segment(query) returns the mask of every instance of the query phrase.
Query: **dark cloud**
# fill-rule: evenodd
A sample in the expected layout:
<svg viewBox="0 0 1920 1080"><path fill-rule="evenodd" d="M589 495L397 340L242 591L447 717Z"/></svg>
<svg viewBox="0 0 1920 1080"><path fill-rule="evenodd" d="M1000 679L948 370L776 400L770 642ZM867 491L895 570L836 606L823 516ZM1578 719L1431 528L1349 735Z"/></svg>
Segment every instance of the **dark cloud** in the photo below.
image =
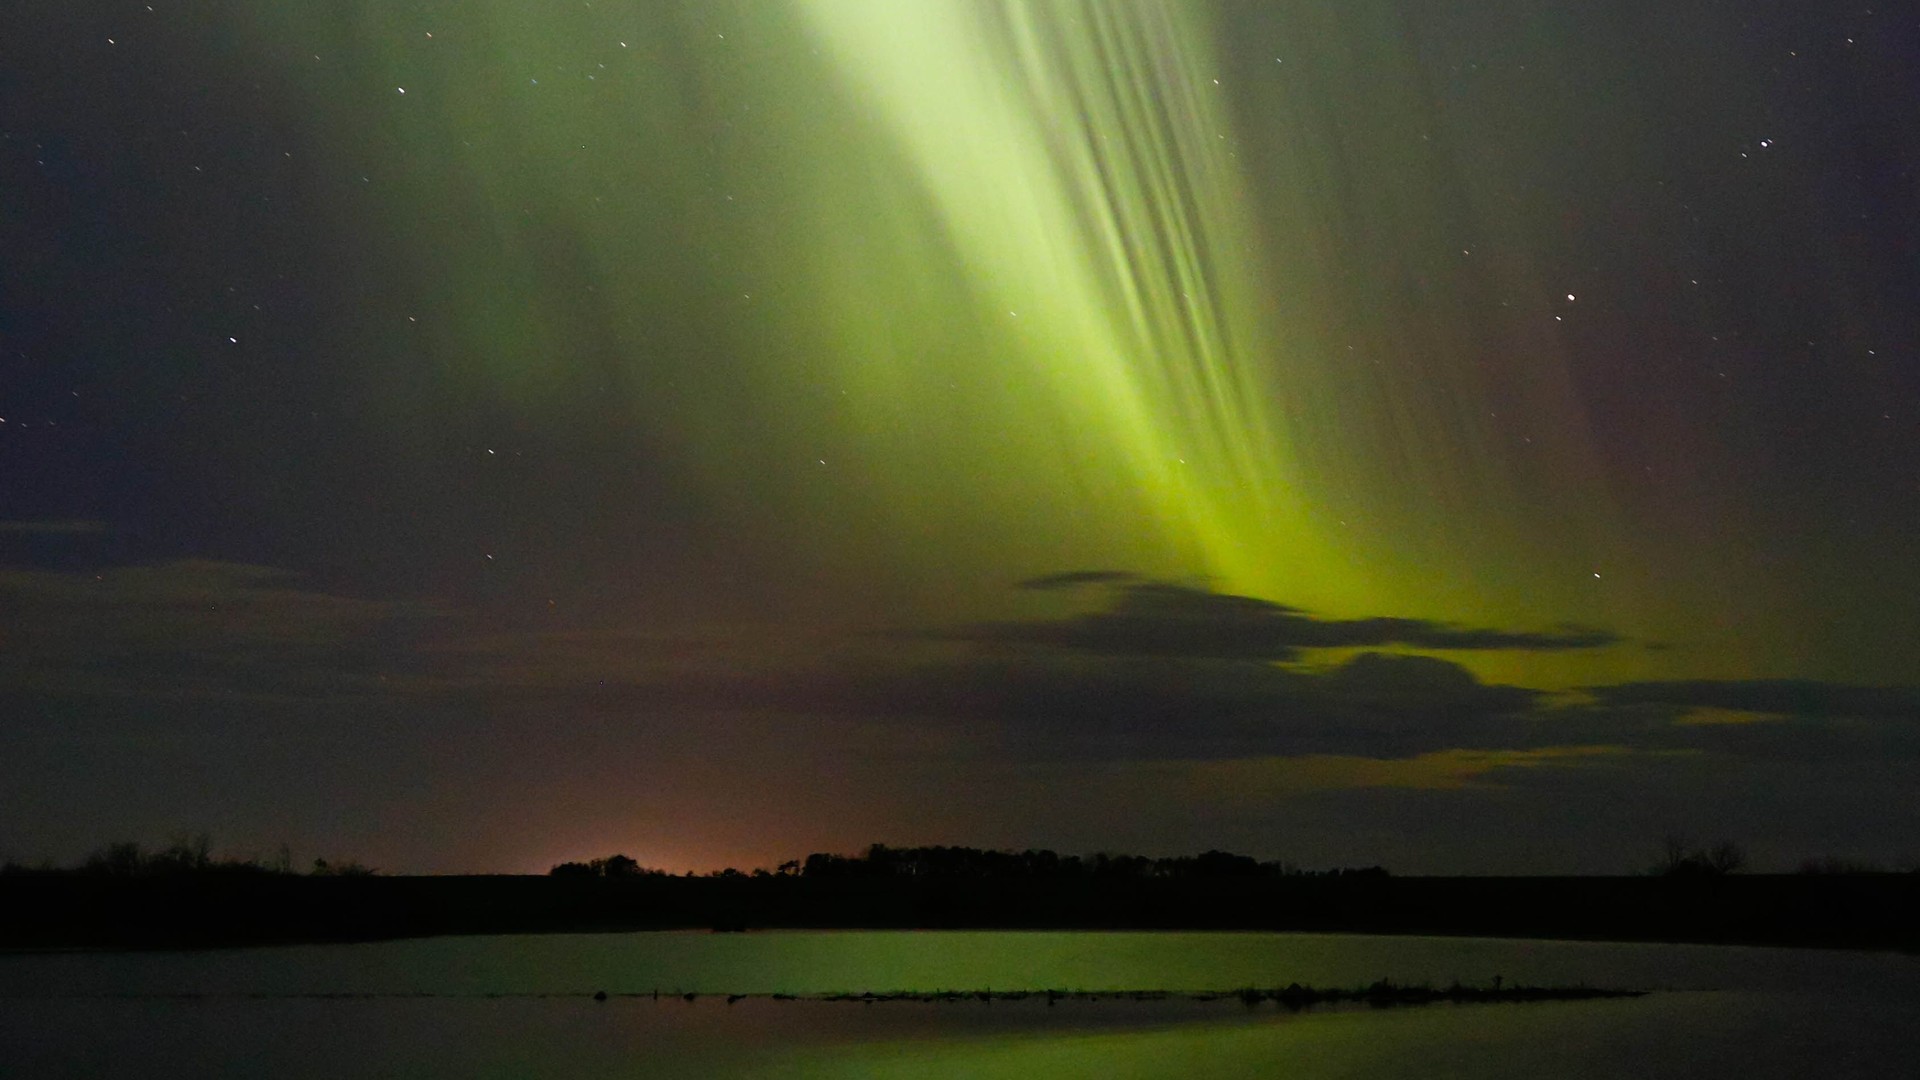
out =
<svg viewBox="0 0 1920 1080"><path fill-rule="evenodd" d="M1920 686L1864 686L1805 680L1691 680L1687 681L1641 682L1587 688L1603 704L1618 706L1662 705L1688 709L1713 709L1791 717L1920 720Z"/></svg>
<svg viewBox="0 0 1920 1080"><path fill-rule="evenodd" d="M1026 590L1041 591L1063 590L1092 585L1109 585L1135 582L1141 579L1136 575L1125 571L1099 570L1084 570L1057 573L1029 578L1017 583L1015 587Z"/></svg>
<svg viewBox="0 0 1920 1080"><path fill-rule="evenodd" d="M1639 682L1585 688L1593 703L1558 709L1569 729L1618 731L1637 745L1695 751L1723 761L1736 758L1793 767L1835 762L1920 761L1920 688L1860 685L1804 680L1694 680L1666 682Z"/></svg>
<svg viewBox="0 0 1920 1080"><path fill-rule="evenodd" d="M286 700L311 700L345 693L378 694L382 668L405 666L414 655L415 629L445 615L430 604L342 596L306 586L299 575L277 568L209 560L180 560L109 568L83 573L0 567L0 612L5 615L4 650L0 652L0 681L58 696L106 694L157 700L257 696Z"/></svg>
<svg viewBox="0 0 1920 1080"><path fill-rule="evenodd" d="M1777 761L1893 759L1920 753L1915 691L1806 682L1640 683L1591 688L1577 701L1519 686L1488 684L1447 658L1366 650L1325 668L1275 662L1306 649L1371 644L1497 648L1571 647L1578 635L1462 629L1411 619L1319 620L1281 604L1174 585L1088 579L1113 588L1112 604L1094 614L941 633L847 640L799 649L749 637L671 638L620 628L515 628L429 605L333 595L273 567L181 560L82 574L0 568L0 605L11 625L0 672L29 693L175 701L410 702L418 708L475 707L553 716L647 717L726 713L887 724L901 730L964 732L969 743L1012 760L1067 762L1230 761L1323 755L1391 762L1438 754L1539 753L1593 747Z"/></svg>
<svg viewBox="0 0 1920 1080"><path fill-rule="evenodd" d="M1822 762L1912 760L1920 756L1920 729L1902 722L1792 718L1773 721L1700 723L1673 706L1586 706L1523 687L1483 683L1457 664L1431 657L1365 653L1327 670L1304 671L1264 664L1171 658L1106 658L1054 652L994 650L905 665L880 657L836 667L644 678L583 688L581 692L609 711L750 710L804 717L838 716L963 731L974 744L1020 760L1120 762L1236 760L1327 755L1390 761L1454 752L1523 753L1603 747L1644 754L1685 754L1716 761L1800 765ZM1599 760L1573 756L1563 768L1599 767Z"/></svg>
<svg viewBox="0 0 1920 1080"><path fill-rule="evenodd" d="M1267 663L1179 657L1109 657L1043 648L950 648L910 658L882 650L816 664L766 665L743 653L734 664L663 665L626 663L599 679L573 679L566 687L538 681L488 688L493 700L566 701L604 713L638 715L680 711L743 711L783 714L807 721L834 716L965 732L970 742L1022 760L1177 761L1327 754L1393 759L1452 749L1550 746L1568 741L1538 717L1542 695L1526 688L1483 684L1453 662L1427 657L1365 653L1327 671L1299 671ZM552 660L526 667L526 671L549 669Z"/></svg>
<svg viewBox="0 0 1920 1080"><path fill-rule="evenodd" d="M1552 651L1606 647L1621 641L1617 634L1573 625L1547 631L1519 631L1453 626L1424 620L1384 617L1344 620L1320 619L1300 609L1263 600L1175 584L1114 578L1104 571L1088 571L1033 580L1112 584L1110 604L1104 609L1058 620L996 623L967 629L959 635L974 641L1048 645L1100 654L1275 661L1293 659L1306 649L1399 646L1440 650L1505 650Z"/></svg>
<svg viewBox="0 0 1920 1080"><path fill-rule="evenodd" d="M1314 678L1324 692L1357 705L1427 714L1474 714L1495 715L1517 713L1531 709L1541 697L1536 691L1513 686L1491 686L1480 682L1462 666L1439 658L1364 652L1340 666Z"/></svg>

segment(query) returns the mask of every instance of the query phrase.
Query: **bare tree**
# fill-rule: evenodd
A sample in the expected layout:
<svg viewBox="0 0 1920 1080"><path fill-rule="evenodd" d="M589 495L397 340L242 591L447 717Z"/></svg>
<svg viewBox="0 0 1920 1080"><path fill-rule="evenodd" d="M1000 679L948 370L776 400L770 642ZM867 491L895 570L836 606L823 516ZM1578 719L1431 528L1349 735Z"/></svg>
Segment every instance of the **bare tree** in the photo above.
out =
<svg viewBox="0 0 1920 1080"><path fill-rule="evenodd" d="M1741 846L1730 840L1719 840L1710 847L1692 847L1684 837L1670 834L1664 841L1662 862L1653 870L1657 875L1671 877L1718 877L1738 872L1747 866L1747 857Z"/></svg>
<svg viewBox="0 0 1920 1080"><path fill-rule="evenodd" d="M1670 833L1664 838L1663 861L1657 869L1658 873L1669 876L1684 872L1688 859L1688 849L1689 841L1682 834Z"/></svg>
<svg viewBox="0 0 1920 1080"><path fill-rule="evenodd" d="M1705 865L1714 875L1724 875L1734 873L1744 869L1747 864L1747 858L1743 849L1737 844L1729 840L1718 841L1710 850L1705 852Z"/></svg>

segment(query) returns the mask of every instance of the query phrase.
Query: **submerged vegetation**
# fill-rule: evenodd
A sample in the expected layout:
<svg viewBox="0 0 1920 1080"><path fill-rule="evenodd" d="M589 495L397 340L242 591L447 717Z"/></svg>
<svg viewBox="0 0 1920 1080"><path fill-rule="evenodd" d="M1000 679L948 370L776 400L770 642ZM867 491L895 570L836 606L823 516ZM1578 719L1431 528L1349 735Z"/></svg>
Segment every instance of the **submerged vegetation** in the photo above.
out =
<svg viewBox="0 0 1920 1080"><path fill-rule="evenodd" d="M1064 1002L1156 1002L1180 1000L1198 1002L1236 1001L1251 1009L1270 1002L1294 1012L1319 1006L1364 1005L1379 1008L1433 1004L1481 1004L1638 998L1647 995L1646 990L1568 986L1505 985L1497 975L1488 986L1464 985L1456 981L1442 988L1426 984L1401 984L1385 978L1357 988L1320 988L1293 982L1283 987L1246 987L1218 990L1118 989L1099 990L1047 989L902 990L807 993L773 992L670 992L664 996L692 1003L704 998L723 998L728 1005L755 999L780 1002L813 1001L871 1004L904 1002L946 1004L1044 1001L1049 1007ZM610 993L602 989L590 995L593 1000L628 999L662 1000L661 990Z"/></svg>
<svg viewBox="0 0 1920 1080"><path fill-rule="evenodd" d="M1016 1001L1043 997L1050 1006L1060 1001L1154 1001L1180 999L1202 1002L1235 1000L1250 1008L1272 1002L1295 1012L1320 1005L1365 1004L1376 1008L1441 1003L1465 1004L1587 1000L1641 997L1647 990L1593 988L1586 986L1556 987L1505 986L1497 977L1490 986L1401 984L1385 979L1357 988L1317 988L1294 982L1284 987L1194 991L1138 990L1074 991L1061 989L1002 991L993 990L916 992L912 991L812 994L814 1000L870 1002L909 1001L913 1002ZM728 1003L760 995L731 994ZM764 995L779 1000L798 1000L797 995Z"/></svg>

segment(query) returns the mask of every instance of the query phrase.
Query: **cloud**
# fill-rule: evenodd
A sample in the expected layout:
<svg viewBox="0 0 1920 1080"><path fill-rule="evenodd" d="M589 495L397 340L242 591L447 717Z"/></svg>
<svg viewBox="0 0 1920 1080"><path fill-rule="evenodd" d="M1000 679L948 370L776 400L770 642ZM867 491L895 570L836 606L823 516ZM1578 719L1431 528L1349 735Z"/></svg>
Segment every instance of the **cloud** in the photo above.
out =
<svg viewBox="0 0 1920 1080"><path fill-rule="evenodd" d="M1539 754L1560 768L1598 767L1598 755L1553 756L1569 748L1613 746L1622 754L1690 754L1751 761L1890 759L1920 753L1920 726L1900 722L1912 715L1910 691L1811 683L1641 683L1591 689L1583 701L1520 686L1487 684L1447 658L1367 650L1329 667L1308 669L1275 662L1310 649L1352 645L1569 648L1618 639L1606 632L1570 628L1544 633L1468 628L1397 617L1323 621L1284 604L1162 583L1110 580L1106 572L1088 572L1084 583L1107 587L1109 603L1090 614L870 639L866 650L792 656L768 663L761 650L718 647L653 663L630 649L616 672L580 691L603 710L742 710L815 718L837 717L964 732L974 746L1012 759L1039 762L1186 762L1318 757L1396 762L1438 754ZM566 643L570 655L584 658L592 647L585 640ZM534 668L580 670L549 657ZM1701 717L1748 722L1702 724ZM1848 715L1808 716L1810 708ZM533 693L566 692L550 683Z"/></svg>
<svg viewBox="0 0 1920 1080"><path fill-rule="evenodd" d="M1016 587L1023 590L1040 591L1066 590L1091 585L1109 585L1135 582L1140 580L1137 575L1124 571L1100 570L1084 570L1057 573L1030 578L1017 583Z"/></svg>
<svg viewBox="0 0 1920 1080"><path fill-rule="evenodd" d="M1282 604L1088 571L1081 582L1111 590L1107 607L1086 615L941 632L796 643L791 635L714 635L696 640L625 627L519 628L430 604L334 595L276 567L184 559L83 574L0 568L0 608L10 616L0 639L0 679L31 693L201 702L386 700L554 717L655 718L733 714L885 726L1015 761L1061 763L1298 760L1446 763L1445 776L1515 776L1500 761L1593 767L1600 757L1569 748L1614 747L1621 753L1691 753L1756 761L1897 759L1920 755L1915 690L1787 681L1635 683L1589 688L1578 702L1521 686L1488 684L1447 658L1365 650L1327 667L1303 668L1274 661L1317 647L1471 642L1474 647L1569 647L1574 630L1541 635L1392 618L1321 620ZM1314 773L1359 780L1422 773L1324 765Z"/></svg>
<svg viewBox="0 0 1920 1080"><path fill-rule="evenodd" d="M861 639L857 646L777 653L756 642L673 643L609 631L515 636L442 644L439 671L450 685L482 688L494 700L565 701L603 715L741 711L964 731L977 747L1028 761L1199 761L1315 755L1392 761L1451 751L1491 753L1610 743L1615 736L1666 721L1642 716L1552 709L1542 693L1525 687L1484 684L1457 663L1436 657L1365 651L1327 669L1305 670L1274 662L1309 648L1418 642L1476 648L1574 647L1611 636L1586 631L1544 634L1454 627L1412 619L1320 620L1282 603L1136 579L1113 571L1086 571L1034 580L1041 589L1102 586L1108 606L1083 616Z"/></svg>
<svg viewBox="0 0 1920 1080"><path fill-rule="evenodd" d="M85 573L0 567L0 608L10 616L0 639L0 679L21 687L58 694L100 694L163 699L247 696L310 698L354 690L372 692L384 665L402 666L413 651L410 628L442 614L427 604L343 596L305 586L299 575L272 567L208 560L179 560L111 568Z"/></svg>
<svg viewBox="0 0 1920 1080"><path fill-rule="evenodd" d="M1278 661L1296 658L1306 649L1400 646L1438 650L1484 651L1491 650L1553 651L1601 648L1622 640L1609 631L1571 625L1544 631L1521 631L1456 626L1417 619L1378 617L1349 620L1320 619L1300 609L1264 600L1169 583L1138 580L1104 571L1085 571L1031 580L1025 587L1054 588L1093 583L1111 585L1111 603L1101 610L1055 620L993 623L964 629L957 636L980 642L1053 646L1099 654Z"/></svg>
<svg viewBox="0 0 1920 1080"><path fill-rule="evenodd" d="M1785 717L1920 720L1920 686L1867 686L1804 680L1760 680L1723 681L1705 680L1630 683L1586 688L1602 704L1616 706L1666 705L1688 710L1711 710Z"/></svg>
<svg viewBox="0 0 1920 1080"><path fill-rule="evenodd" d="M603 759L613 744L691 769L791 771L796 753L938 785L957 806L968 784L998 783L994 814L1024 798L1036 812L1004 827L1076 820L1097 843L1115 843L1109 805L1145 808L1120 825L1158 845L1187 828L1198 844L1284 835L1327 858L1456 871L1484 856L1458 838L1498 830L1551 866L1582 836L1586 871L1634 867L1663 831L1771 838L1779 859L1833 847L1863 820L1894 836L1912 820L1899 783L1920 760L1920 691L1790 680L1640 682L1588 688L1577 696L1485 682L1452 659L1363 648L1330 664L1288 665L1275 656L1357 641L1402 646L1418 641L1530 642L1529 634L1395 618L1324 620L1283 604L1113 576L1084 579L1108 603L1089 615L911 634L808 637L781 625L677 637L669 627L516 624L436 604L339 595L282 568L205 560L181 560L76 573L0 567L0 707L12 756L75 768L84 783L114 762L157 753L255 755L283 764L305 754L362 754L376 771L435 738L489 746L469 758L509 772L536 746Z"/></svg>
<svg viewBox="0 0 1920 1080"><path fill-rule="evenodd" d="M1269 802L1275 798L1309 792L1385 788L1444 791L1493 786L1512 770L1542 770L1588 764L1600 759L1615 762L1635 756L1635 751L1620 746L1566 746L1533 749L1437 750L1403 758L1382 759L1353 755L1318 754L1288 757L1252 757L1234 760L1182 763L1177 766L1199 793L1255 803Z"/></svg>
<svg viewBox="0 0 1920 1080"><path fill-rule="evenodd" d="M1553 713L1567 731L1620 733L1642 746L1692 750L1724 760L1734 758L1804 766L1821 762L1920 761L1920 688L1783 680L1694 680L1625 683L1584 688L1591 702L1566 705Z"/></svg>
<svg viewBox="0 0 1920 1080"><path fill-rule="evenodd" d="M1317 754L1395 759L1448 749L1492 749L1549 745L1558 737L1534 716L1542 695L1527 688L1483 684L1455 663L1427 657L1361 654L1328 671L1297 671L1266 663L1178 657L1107 657L1060 650L950 647L944 652L907 658L881 650L819 664L763 665L744 655L736 669L710 663L697 668L628 665L620 676L562 687L524 687L518 692L535 697L558 693L603 712L643 715L677 711L755 711L813 719L841 717L888 724L964 730L975 746L1026 761L1206 760Z"/></svg>

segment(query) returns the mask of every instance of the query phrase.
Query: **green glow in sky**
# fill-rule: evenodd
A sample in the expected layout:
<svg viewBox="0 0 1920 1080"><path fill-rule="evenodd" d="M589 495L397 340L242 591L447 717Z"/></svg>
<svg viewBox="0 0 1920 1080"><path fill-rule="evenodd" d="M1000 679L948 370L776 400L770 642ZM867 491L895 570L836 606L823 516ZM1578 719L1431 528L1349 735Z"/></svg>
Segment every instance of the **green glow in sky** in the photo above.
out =
<svg viewBox="0 0 1920 1080"><path fill-rule="evenodd" d="M1602 624L1643 639L1707 641L1682 658L1639 651L1466 657L1482 676L1557 686L1675 669L1747 676L1804 653L1797 638L1764 632L1759 602L1723 561L1661 539L1673 522L1636 519L1618 503L1627 477L1596 448L1564 335L1607 302L1564 271L1543 269L1558 208L1527 202L1520 142L1496 103L1455 116L1434 105L1417 44L1396 34L1389 4L1329 17L1312 5L972 2L605 4L558 12L491 0L449 8L368 4L324 19L302 4L263 9L252 31L284 54L281 77L326 106L336 146L367 152L366 213L384 222L419 311L419 344L465 392L537 425L581 423L625 431L751 559L786 560L784 593L827 592L846 619L872 618L836 584L856 579L877 606L958 617L1006 608L1005 582L1063 568L1123 568L1343 615L1382 613L1507 625ZM1376 77L1352 74L1339 58L1361 48Z"/></svg>
<svg viewBox="0 0 1920 1080"><path fill-rule="evenodd" d="M1276 296L1313 296L1330 288L1307 244L1262 242L1229 99L1232 78L1203 5L832 2L780 11L619 6L555 17L508 3L474 5L436 34L431 12L368 6L355 19L356 53L381 67L390 100L360 102L408 153L370 185L440 305L430 334L446 361L514 408L534 412L587 377L631 398L637 428L670 433L677 462L702 487L748 486L790 515L839 518L834 528L794 530L826 563L886 561L946 603L999 581L1065 566L1123 566L1342 613L1430 608L1461 616L1543 617L1538 608L1425 589L1399 555L1446 542L1366 489L1392 483L1369 457L1472 453L1473 445L1434 445L1432 416L1382 416L1354 402L1309 327L1289 336ZM1371 521L1349 523L1331 496L1380 508ZM1322 192L1265 191L1297 213Z"/></svg>
<svg viewBox="0 0 1920 1080"><path fill-rule="evenodd" d="M1065 451L1094 471L1117 468L1150 505L1158 530L1201 559L1198 569L1237 589L1313 591L1319 601L1336 595L1345 573L1325 574L1327 555L1295 488L1290 455L1268 413L1275 389L1262 368L1282 360L1251 302L1265 279L1245 240L1248 227L1216 88L1205 29L1177 6L1123 4L914 4L814 2L802 6L861 101L871 102L919 178L949 243L968 271L981 308L1005 318L1000 347L1014 359L1019 387L1050 396L1074 438ZM889 355L848 357L854 366L909 364L923 343L902 341ZM1279 550L1293 565L1275 572Z"/></svg>
<svg viewBox="0 0 1920 1080"><path fill-rule="evenodd" d="M0 607L21 613L0 664L34 689L0 710L45 720L0 758L0 787L29 792L21 854L101 843L237 821L265 846L303 830L278 778L310 771L311 833L339 838L338 792L362 790L359 821L396 823L365 858L455 869L629 852L679 868L885 841L1161 850L1239 844L1289 858L1287 830L1317 834L1327 857L1414 866L1631 868L1663 830L1770 834L1776 866L1878 829L1877 858L1905 858L1920 549L1912 139L1905 138L1912 28L1883 16L1786 2L1440 5L1393 0L296 0L96 5L0 5L11 39L41 42L7 69L0 455L15 481L0 512ZM1486 849L1525 815L1538 843ZM66 815L92 798L119 815Z"/></svg>

